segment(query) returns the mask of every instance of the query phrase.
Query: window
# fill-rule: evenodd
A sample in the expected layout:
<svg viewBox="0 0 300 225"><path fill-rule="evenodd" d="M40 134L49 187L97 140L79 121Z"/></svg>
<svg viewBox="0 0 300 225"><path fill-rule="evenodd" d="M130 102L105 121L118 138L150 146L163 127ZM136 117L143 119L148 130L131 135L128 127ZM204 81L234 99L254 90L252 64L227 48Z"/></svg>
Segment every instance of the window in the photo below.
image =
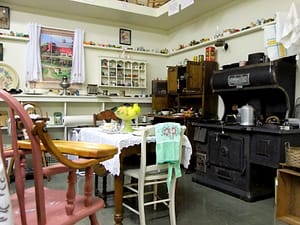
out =
<svg viewBox="0 0 300 225"><path fill-rule="evenodd" d="M42 77L43 81L60 81L66 75L69 79L71 75L72 63L73 46L74 36L74 31L69 31L50 28L42 28L41 30L40 45L41 55L42 73Z"/></svg>

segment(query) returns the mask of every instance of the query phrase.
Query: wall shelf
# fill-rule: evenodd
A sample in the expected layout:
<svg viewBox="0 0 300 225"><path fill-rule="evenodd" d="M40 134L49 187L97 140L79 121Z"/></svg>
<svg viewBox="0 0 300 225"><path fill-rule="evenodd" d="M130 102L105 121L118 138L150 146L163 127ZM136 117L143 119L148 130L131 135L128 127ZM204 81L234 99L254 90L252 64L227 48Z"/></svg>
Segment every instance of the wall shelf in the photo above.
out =
<svg viewBox="0 0 300 225"><path fill-rule="evenodd" d="M139 54L152 55L161 56L165 57L169 55L168 54L156 53L157 52L143 51L133 50L125 49L114 47L105 47L97 45L94 45L84 44L84 47L87 48L103 50L112 51L121 52L125 51L127 53L134 53Z"/></svg>
<svg viewBox="0 0 300 225"><path fill-rule="evenodd" d="M270 22L265 24L256 26L251 28L247 29L219 38L219 40L227 40L232 39L249 34L257 32L263 30L264 27L270 25L275 24L275 22ZM218 39L214 40L207 41L196 45L195 45L184 48L173 52L168 54L168 56L171 56L183 53L189 51L205 47L212 45L216 44L215 43Z"/></svg>
<svg viewBox="0 0 300 225"><path fill-rule="evenodd" d="M216 41L217 40L211 40L205 42L174 51L167 54L158 53L156 52L146 51L142 51L126 49L114 47L107 47L96 45L84 44L84 48L96 49L110 51L122 52L124 51L127 53L132 53L148 55L153 55L157 56L168 57L172 56L197 49L206 47L210 45L214 45ZM219 39L223 40L227 40L236 38L242 36L253 33L263 30L264 27L270 25L275 24L275 20L267 23L250 28L225 36ZM29 37L21 37L5 35L0 35L0 39L4 39L16 41L21 41L25 42L29 41Z"/></svg>
<svg viewBox="0 0 300 225"><path fill-rule="evenodd" d="M3 39L15 41L19 41L28 42L29 40L29 38L27 37L20 37L14 36L4 35L0 35L0 39Z"/></svg>

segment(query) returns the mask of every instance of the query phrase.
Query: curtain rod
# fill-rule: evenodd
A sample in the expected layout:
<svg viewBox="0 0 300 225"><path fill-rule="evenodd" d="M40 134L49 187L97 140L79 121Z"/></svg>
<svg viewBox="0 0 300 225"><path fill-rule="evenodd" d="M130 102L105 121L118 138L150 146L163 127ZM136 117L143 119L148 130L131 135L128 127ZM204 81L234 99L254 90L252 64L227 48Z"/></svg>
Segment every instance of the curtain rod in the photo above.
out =
<svg viewBox="0 0 300 225"><path fill-rule="evenodd" d="M41 25L42 28L46 28L51 29L61 30L70 32L74 32L75 30L74 28L73 30L69 29L62 28L47 26Z"/></svg>

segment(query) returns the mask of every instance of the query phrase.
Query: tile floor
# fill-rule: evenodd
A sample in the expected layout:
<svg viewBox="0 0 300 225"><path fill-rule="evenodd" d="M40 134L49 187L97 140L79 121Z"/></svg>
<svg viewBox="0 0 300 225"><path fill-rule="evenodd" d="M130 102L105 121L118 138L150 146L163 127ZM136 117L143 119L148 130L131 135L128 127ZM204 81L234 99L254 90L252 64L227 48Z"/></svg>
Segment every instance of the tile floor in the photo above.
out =
<svg viewBox="0 0 300 225"><path fill-rule="evenodd" d="M201 185L196 183L192 182L192 174L186 174L180 179L177 191L177 225L284 225L286 224L276 220L274 216L274 198L259 201L250 203ZM153 212L151 205L147 210L146 216L147 220L147 225L165 225L169 224L168 210L163 206L159 211ZM98 217L102 225L110 225L114 224L113 215L114 215L113 200L113 196L109 196L107 202L108 207L98 212ZM134 225L139 224L138 216L125 209L123 224L126 225ZM59 181L64 178L60 174L52 178L51 182L47 183L47 185L58 187L58 189L63 182ZM89 224L88 220L85 220L77 225L87 225ZM109 177L108 182L111 187L114 180ZM80 177L79 181L83 179Z"/></svg>

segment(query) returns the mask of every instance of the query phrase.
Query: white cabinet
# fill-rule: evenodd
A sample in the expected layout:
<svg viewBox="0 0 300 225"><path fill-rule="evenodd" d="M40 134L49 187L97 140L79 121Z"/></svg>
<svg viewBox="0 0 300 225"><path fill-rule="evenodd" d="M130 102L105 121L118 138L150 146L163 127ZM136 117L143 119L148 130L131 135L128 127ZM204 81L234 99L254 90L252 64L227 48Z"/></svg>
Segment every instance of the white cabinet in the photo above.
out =
<svg viewBox="0 0 300 225"><path fill-rule="evenodd" d="M116 58L106 58L100 57L100 81L99 86L104 87L132 88L142 88L140 89L146 88L146 61L135 60Z"/></svg>

